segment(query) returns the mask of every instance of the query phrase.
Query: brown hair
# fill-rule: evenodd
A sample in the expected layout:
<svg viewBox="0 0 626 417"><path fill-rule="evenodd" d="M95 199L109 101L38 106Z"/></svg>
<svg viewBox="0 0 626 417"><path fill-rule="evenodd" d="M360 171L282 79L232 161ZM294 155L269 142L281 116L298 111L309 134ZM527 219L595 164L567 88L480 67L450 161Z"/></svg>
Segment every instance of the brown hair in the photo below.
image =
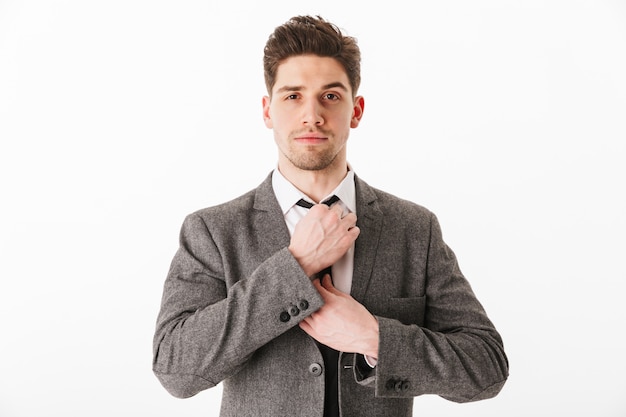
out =
<svg viewBox="0 0 626 417"><path fill-rule="evenodd" d="M335 25L326 21L321 17L303 16L297 16L291 18L288 22L276 28L269 38L265 46L263 59L265 83L270 96L275 83L278 66L287 58L300 55L311 54L323 57L330 57L335 59L345 68L352 90L353 97L355 96L359 87L361 79L360 74L360 51L355 38L343 35L340 29Z"/></svg>

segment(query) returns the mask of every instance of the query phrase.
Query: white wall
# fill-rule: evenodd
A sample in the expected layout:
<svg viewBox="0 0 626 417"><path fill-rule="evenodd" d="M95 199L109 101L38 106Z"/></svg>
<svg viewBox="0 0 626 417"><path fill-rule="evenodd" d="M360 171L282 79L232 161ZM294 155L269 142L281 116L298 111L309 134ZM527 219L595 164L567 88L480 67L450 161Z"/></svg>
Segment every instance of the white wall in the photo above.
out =
<svg viewBox="0 0 626 417"><path fill-rule="evenodd" d="M235 197L260 183L276 163L272 134L261 123L262 48L271 30L295 14L320 13L358 38L363 52L363 85L366 106L363 124L352 133L349 159L360 176L373 185L428 206L439 215L445 238L460 258L461 266L503 337L511 365L511 378L497 399L457 406L435 396L415 399L416 416L626 416L626 353L624 292L626 243L626 2L565 0L408 2L314 1L239 2L126 0L88 1L0 0L0 329L0 417L147 415L217 415L220 387L181 401L169 396L151 373L151 339L165 275L176 248L179 226L188 212Z"/></svg>

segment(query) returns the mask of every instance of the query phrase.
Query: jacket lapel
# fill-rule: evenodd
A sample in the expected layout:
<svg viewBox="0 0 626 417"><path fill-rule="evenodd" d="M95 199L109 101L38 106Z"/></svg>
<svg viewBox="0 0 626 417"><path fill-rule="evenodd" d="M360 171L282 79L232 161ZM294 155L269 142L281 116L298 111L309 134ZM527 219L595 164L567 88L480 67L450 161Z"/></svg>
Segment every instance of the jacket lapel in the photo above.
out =
<svg viewBox="0 0 626 417"><path fill-rule="evenodd" d="M382 229L383 215L378 203L376 195L369 185L355 176L357 207L357 225L361 230L360 234L355 243L354 267L351 291L352 297L361 302L367 290L371 276ZM268 257L289 245L290 236L281 210L272 188L271 173L262 184L256 189L254 204L254 227L257 232L253 238L258 238L259 250L263 257Z"/></svg>
<svg viewBox="0 0 626 417"><path fill-rule="evenodd" d="M360 229L360 234L355 243L354 268L351 293L352 297L358 301L362 301L366 292L371 277L376 254L382 229L383 218L383 214L378 204L376 195L371 187L355 176L357 207L357 225Z"/></svg>
<svg viewBox="0 0 626 417"><path fill-rule="evenodd" d="M289 231L285 222L283 214L274 193L272 186L272 173L266 179L256 190L253 208L254 224L255 236L249 237L252 239L258 239L259 249L266 258L289 245L290 241Z"/></svg>

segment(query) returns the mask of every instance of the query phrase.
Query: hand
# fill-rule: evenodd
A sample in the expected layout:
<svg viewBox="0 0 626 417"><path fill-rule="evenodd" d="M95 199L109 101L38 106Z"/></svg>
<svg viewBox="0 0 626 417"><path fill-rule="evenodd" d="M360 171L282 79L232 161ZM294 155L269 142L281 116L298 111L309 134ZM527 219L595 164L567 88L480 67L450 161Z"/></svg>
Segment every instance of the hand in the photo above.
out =
<svg viewBox="0 0 626 417"><path fill-rule="evenodd" d="M300 327L308 334L316 340L338 351L358 353L374 358L378 357L379 334L378 321L366 308L355 300L349 295L341 292L333 286L329 275L327 273L320 284L320 279L316 279L312 282L326 303L322 307L299 323Z"/></svg>
<svg viewBox="0 0 626 417"><path fill-rule="evenodd" d="M349 213L342 218L342 208L338 203L330 208L323 204L317 204L312 207L307 214L296 226L289 246L289 250L299 263L307 275L311 276L336 262L350 249L361 231L356 225L357 219L355 213Z"/></svg>

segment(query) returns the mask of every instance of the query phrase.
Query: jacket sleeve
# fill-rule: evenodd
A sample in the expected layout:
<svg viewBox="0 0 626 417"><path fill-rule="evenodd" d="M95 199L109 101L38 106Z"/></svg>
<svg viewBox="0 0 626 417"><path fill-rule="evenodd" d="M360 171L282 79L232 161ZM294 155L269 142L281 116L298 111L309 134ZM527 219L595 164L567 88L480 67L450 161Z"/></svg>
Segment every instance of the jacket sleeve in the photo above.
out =
<svg viewBox="0 0 626 417"><path fill-rule="evenodd" d="M502 339L474 294L468 282L462 274L452 251L443 241L439 224L435 216L430 214L430 232L425 275L426 283L425 296L413 299L412 311L419 311L421 317L414 317L409 324L393 318L377 316L380 336L378 361L374 375L355 374L360 384L375 387L375 395L382 397L410 397L434 393L454 402L467 402L490 398L498 394L508 377L508 360L504 351Z"/></svg>
<svg viewBox="0 0 626 417"><path fill-rule="evenodd" d="M225 277L225 264L223 256L236 256L236 248L220 251L204 221L198 214L192 214L185 219L180 236L180 246L172 262L165 284L153 342L153 371L163 385L173 396L183 398L192 396L200 391L214 386L226 378L238 372L257 349L296 325L302 319L321 307L323 301L297 262L285 247L258 265L250 275L232 280L233 284L228 286Z"/></svg>

